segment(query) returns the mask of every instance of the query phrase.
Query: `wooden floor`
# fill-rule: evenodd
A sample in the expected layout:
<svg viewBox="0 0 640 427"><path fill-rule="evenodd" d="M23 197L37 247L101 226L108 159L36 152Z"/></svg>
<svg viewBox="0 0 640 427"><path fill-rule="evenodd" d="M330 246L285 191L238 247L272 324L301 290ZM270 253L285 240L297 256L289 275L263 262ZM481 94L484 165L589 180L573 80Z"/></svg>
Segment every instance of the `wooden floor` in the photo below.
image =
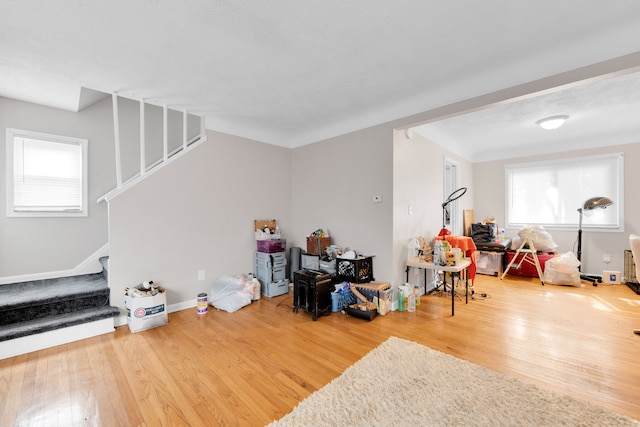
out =
<svg viewBox="0 0 640 427"><path fill-rule="evenodd" d="M391 335L414 341L530 383L577 397L640 420L640 337L632 332L640 323L640 297L624 285L570 287L542 286L538 280L506 276L504 281L488 276L477 276L475 287L478 298L466 305L457 301L455 318L450 315L450 296L423 296L416 313L393 312L369 322L337 313L313 321L307 312L292 313L290 296L262 299L232 314L210 308L208 314L198 315L195 308L169 314L169 325L132 335L125 325L114 333L0 361L0 426L191 426L236 425L261 426L288 413L300 401L326 384Z"/></svg>

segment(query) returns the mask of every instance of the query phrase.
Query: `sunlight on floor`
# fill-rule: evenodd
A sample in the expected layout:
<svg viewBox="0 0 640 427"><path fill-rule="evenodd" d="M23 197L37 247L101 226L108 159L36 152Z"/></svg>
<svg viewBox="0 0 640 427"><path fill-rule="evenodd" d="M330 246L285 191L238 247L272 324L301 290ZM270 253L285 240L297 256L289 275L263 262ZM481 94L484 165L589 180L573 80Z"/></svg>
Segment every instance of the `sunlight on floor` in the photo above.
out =
<svg viewBox="0 0 640 427"><path fill-rule="evenodd" d="M623 298L619 298L620 301L624 302L624 303L633 307L639 307L640 305L640 300L636 299Z"/></svg>

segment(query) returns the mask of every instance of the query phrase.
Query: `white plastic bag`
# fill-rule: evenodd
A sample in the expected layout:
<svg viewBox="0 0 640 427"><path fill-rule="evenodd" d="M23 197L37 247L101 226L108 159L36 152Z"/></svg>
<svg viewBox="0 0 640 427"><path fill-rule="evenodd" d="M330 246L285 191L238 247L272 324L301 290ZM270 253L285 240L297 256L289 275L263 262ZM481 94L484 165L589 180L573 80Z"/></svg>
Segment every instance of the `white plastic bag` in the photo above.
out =
<svg viewBox="0 0 640 427"><path fill-rule="evenodd" d="M565 285L576 286L582 286L579 269L580 263L573 252L567 252L558 255L552 258L545 263L545 270L543 276L543 282L546 284Z"/></svg>
<svg viewBox="0 0 640 427"><path fill-rule="evenodd" d="M222 276L213 283L210 291L209 298L210 304L221 300L232 294L242 291L243 287L239 279L235 277L227 276Z"/></svg>
<svg viewBox="0 0 640 427"><path fill-rule="evenodd" d="M552 237L544 228L545 227L539 225L533 226L528 225L522 228L518 233L521 243L530 233L530 238L534 245L536 250L546 252L551 252L555 251L558 246L555 242Z"/></svg>
<svg viewBox="0 0 640 427"><path fill-rule="evenodd" d="M230 312L234 312L243 307L250 304L253 296L253 284L242 276L237 277L223 276L215 281L211 287L210 296L210 304L216 308Z"/></svg>
<svg viewBox="0 0 640 427"><path fill-rule="evenodd" d="M244 292L238 292L233 294L229 295L222 299L215 302L216 303L211 304L218 309L226 311L231 313L236 311L241 308L251 303L251 296Z"/></svg>

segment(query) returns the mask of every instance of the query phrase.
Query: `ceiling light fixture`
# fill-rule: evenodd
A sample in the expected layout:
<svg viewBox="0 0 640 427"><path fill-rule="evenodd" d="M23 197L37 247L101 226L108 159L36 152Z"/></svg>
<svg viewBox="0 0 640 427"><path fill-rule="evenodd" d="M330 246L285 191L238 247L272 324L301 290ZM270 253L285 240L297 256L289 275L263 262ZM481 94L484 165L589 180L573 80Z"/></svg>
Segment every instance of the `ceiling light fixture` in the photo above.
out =
<svg viewBox="0 0 640 427"><path fill-rule="evenodd" d="M562 126L566 121L570 117L567 115L557 115L559 116L554 116L541 119L536 122L541 128L548 130L553 130L558 128Z"/></svg>

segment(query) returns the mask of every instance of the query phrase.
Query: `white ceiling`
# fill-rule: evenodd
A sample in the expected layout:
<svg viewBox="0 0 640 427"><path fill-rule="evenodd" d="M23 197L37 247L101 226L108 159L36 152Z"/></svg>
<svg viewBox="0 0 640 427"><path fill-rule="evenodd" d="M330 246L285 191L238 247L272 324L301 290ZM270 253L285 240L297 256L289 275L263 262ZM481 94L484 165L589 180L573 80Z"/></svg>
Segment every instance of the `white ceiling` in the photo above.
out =
<svg viewBox="0 0 640 427"><path fill-rule="evenodd" d="M412 128L413 131L458 153L464 153L464 157L477 162L598 147L640 142L640 71L609 78L518 100ZM569 119L559 129L545 130L536 124L537 120L558 115L568 115Z"/></svg>
<svg viewBox="0 0 640 427"><path fill-rule="evenodd" d="M539 0L534 2L499 0L476 2L465 0L366 0L280 1L218 0L126 0L102 1L76 0L0 1L0 96L76 111L95 100L96 92L113 93L203 115L208 128L286 147L295 147L384 122L408 116L640 51L640 2L633 0ZM528 154L545 146L558 150L558 140L567 146L585 146L585 135L596 137L594 141L619 141L638 131L638 79L624 76L609 93L603 82L594 89L578 88L570 95L556 93L521 104L512 103L432 124L418 131L475 161L505 156L504 143L516 154ZM571 119L551 137L531 124L544 115L571 114ZM605 134L602 121L614 124L616 135ZM604 94L604 106L595 94ZM633 120L625 107L633 107Z"/></svg>

